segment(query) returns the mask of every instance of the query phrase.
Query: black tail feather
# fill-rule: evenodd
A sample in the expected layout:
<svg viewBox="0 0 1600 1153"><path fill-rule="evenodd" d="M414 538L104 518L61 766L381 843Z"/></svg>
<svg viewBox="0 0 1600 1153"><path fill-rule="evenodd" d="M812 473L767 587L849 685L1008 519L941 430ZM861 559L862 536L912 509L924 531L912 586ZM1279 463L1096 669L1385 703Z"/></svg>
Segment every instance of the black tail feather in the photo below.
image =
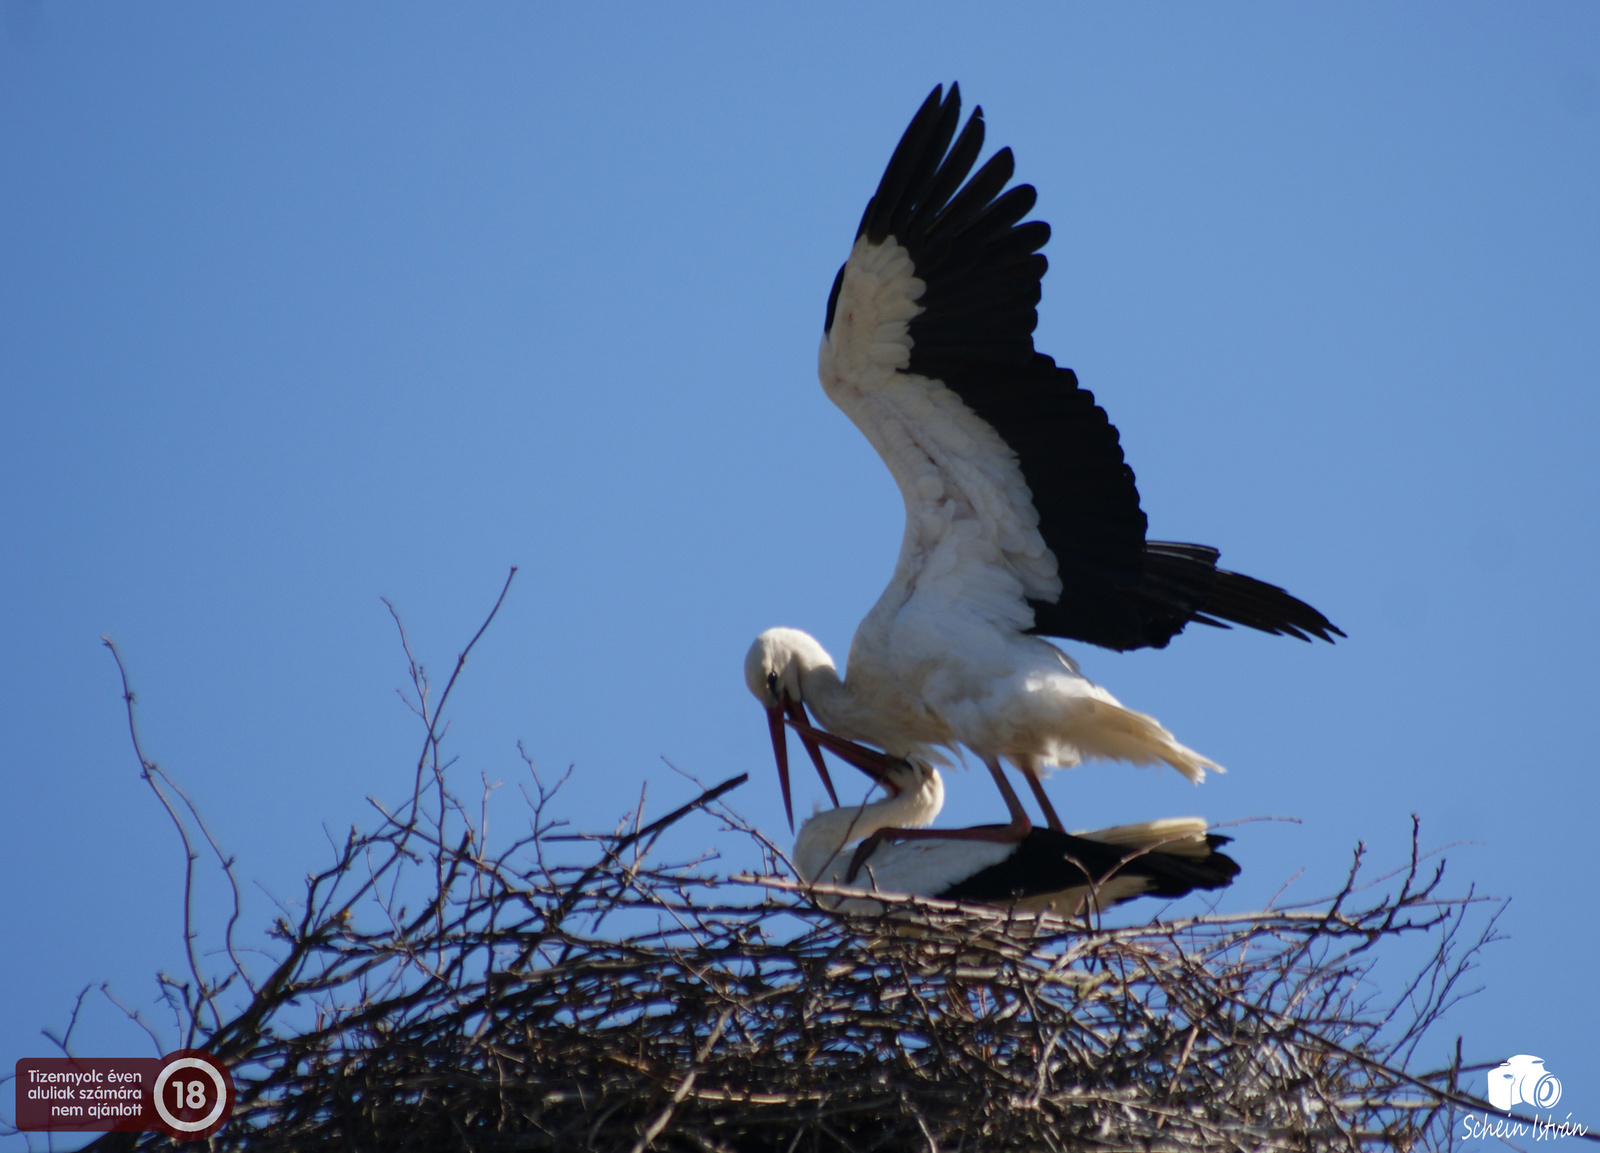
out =
<svg viewBox="0 0 1600 1153"><path fill-rule="evenodd" d="M940 898L995 904L1060 892L1090 883L1100 884L1115 876L1135 876L1150 884L1143 894L1175 899L1196 890L1215 890L1227 887L1241 871L1236 861L1216 850L1231 839L1217 834L1207 835L1208 852L1203 858L1154 850L1140 851L1036 827L1005 860L975 874L937 894Z"/></svg>
<svg viewBox="0 0 1600 1153"><path fill-rule="evenodd" d="M1219 551L1208 546L1173 542L1149 541L1145 548L1145 571L1139 584L1132 591L1145 605L1147 642L1161 647L1191 620L1219 628L1237 624L1271 634L1291 636L1308 642L1313 636L1328 642L1346 635L1319 611L1275 585L1216 567Z"/></svg>

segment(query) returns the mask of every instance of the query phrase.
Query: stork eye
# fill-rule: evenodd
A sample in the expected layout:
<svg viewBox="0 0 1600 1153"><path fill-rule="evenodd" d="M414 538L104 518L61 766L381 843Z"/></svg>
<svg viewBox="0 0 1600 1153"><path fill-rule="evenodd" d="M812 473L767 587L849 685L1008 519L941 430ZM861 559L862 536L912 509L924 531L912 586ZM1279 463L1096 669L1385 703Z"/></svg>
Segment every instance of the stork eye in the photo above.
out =
<svg viewBox="0 0 1600 1153"><path fill-rule="evenodd" d="M767 687L775 700L780 696L779 685L779 679L776 672L769 672L767 676Z"/></svg>

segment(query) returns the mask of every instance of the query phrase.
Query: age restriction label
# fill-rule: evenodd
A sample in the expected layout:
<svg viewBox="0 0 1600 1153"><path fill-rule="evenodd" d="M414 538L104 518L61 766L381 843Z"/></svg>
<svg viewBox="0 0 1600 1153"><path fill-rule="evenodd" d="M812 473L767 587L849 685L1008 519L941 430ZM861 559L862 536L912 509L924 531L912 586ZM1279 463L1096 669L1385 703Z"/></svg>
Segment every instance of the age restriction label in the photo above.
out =
<svg viewBox="0 0 1600 1153"><path fill-rule="evenodd" d="M198 1139L215 1133L230 1116L234 1101L234 1085L226 1068L212 1056L200 1050L182 1050L157 1058L23 1058L15 1064L16 1123L19 1130L55 1132L160 1131L180 1139Z"/></svg>

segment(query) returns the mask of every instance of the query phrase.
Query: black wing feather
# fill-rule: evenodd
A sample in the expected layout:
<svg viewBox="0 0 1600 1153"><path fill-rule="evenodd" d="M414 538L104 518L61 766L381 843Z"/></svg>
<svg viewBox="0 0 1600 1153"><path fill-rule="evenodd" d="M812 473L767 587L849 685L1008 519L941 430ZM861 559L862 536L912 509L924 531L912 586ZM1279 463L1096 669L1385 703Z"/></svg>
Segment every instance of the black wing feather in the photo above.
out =
<svg viewBox="0 0 1600 1153"><path fill-rule="evenodd" d="M1149 884L1143 895L1177 898L1196 890L1215 890L1227 887L1242 870L1232 858L1215 850L1231 839L1215 834L1206 837L1210 853L1200 858L1154 850L1136 851L1046 829L1033 829L1006 859L932 895L945 899L995 904L1053 893L1090 883L1101 884L1113 876L1137 876Z"/></svg>
<svg viewBox="0 0 1600 1153"><path fill-rule="evenodd" d="M937 86L912 119L863 215L858 235L878 244L892 237L907 250L926 289L919 302L924 309L911 323L911 372L941 381L994 429L1016 454L1039 516L1039 531L1056 558L1064 592L1055 602L1032 601L1036 632L1121 650L1164 646L1190 621L1227 627L1229 623L1302 639L1344 636L1323 614L1274 585L1216 568L1218 551L1206 546L1144 540L1148 524L1115 427L1073 373L1034 349L1033 343L1049 227L1041 221L1020 222L1036 203L1035 189L1026 184L1005 189L1015 170L1011 151L1003 147L972 173L984 139L982 111L976 108L959 134L960 89L953 83L947 96ZM843 269L829 298L825 329L831 329Z"/></svg>

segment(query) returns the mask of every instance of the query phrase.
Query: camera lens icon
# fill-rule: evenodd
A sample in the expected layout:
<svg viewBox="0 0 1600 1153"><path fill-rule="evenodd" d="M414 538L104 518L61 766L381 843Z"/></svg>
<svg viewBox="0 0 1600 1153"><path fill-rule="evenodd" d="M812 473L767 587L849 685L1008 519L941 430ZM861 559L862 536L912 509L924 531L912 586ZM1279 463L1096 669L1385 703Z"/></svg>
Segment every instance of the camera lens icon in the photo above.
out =
<svg viewBox="0 0 1600 1153"><path fill-rule="evenodd" d="M1487 1098L1496 1109L1508 1110L1519 1103L1539 1109L1550 1109L1560 1100L1562 1089L1561 1080L1545 1070L1542 1058L1525 1054L1512 1057L1489 1072Z"/></svg>

